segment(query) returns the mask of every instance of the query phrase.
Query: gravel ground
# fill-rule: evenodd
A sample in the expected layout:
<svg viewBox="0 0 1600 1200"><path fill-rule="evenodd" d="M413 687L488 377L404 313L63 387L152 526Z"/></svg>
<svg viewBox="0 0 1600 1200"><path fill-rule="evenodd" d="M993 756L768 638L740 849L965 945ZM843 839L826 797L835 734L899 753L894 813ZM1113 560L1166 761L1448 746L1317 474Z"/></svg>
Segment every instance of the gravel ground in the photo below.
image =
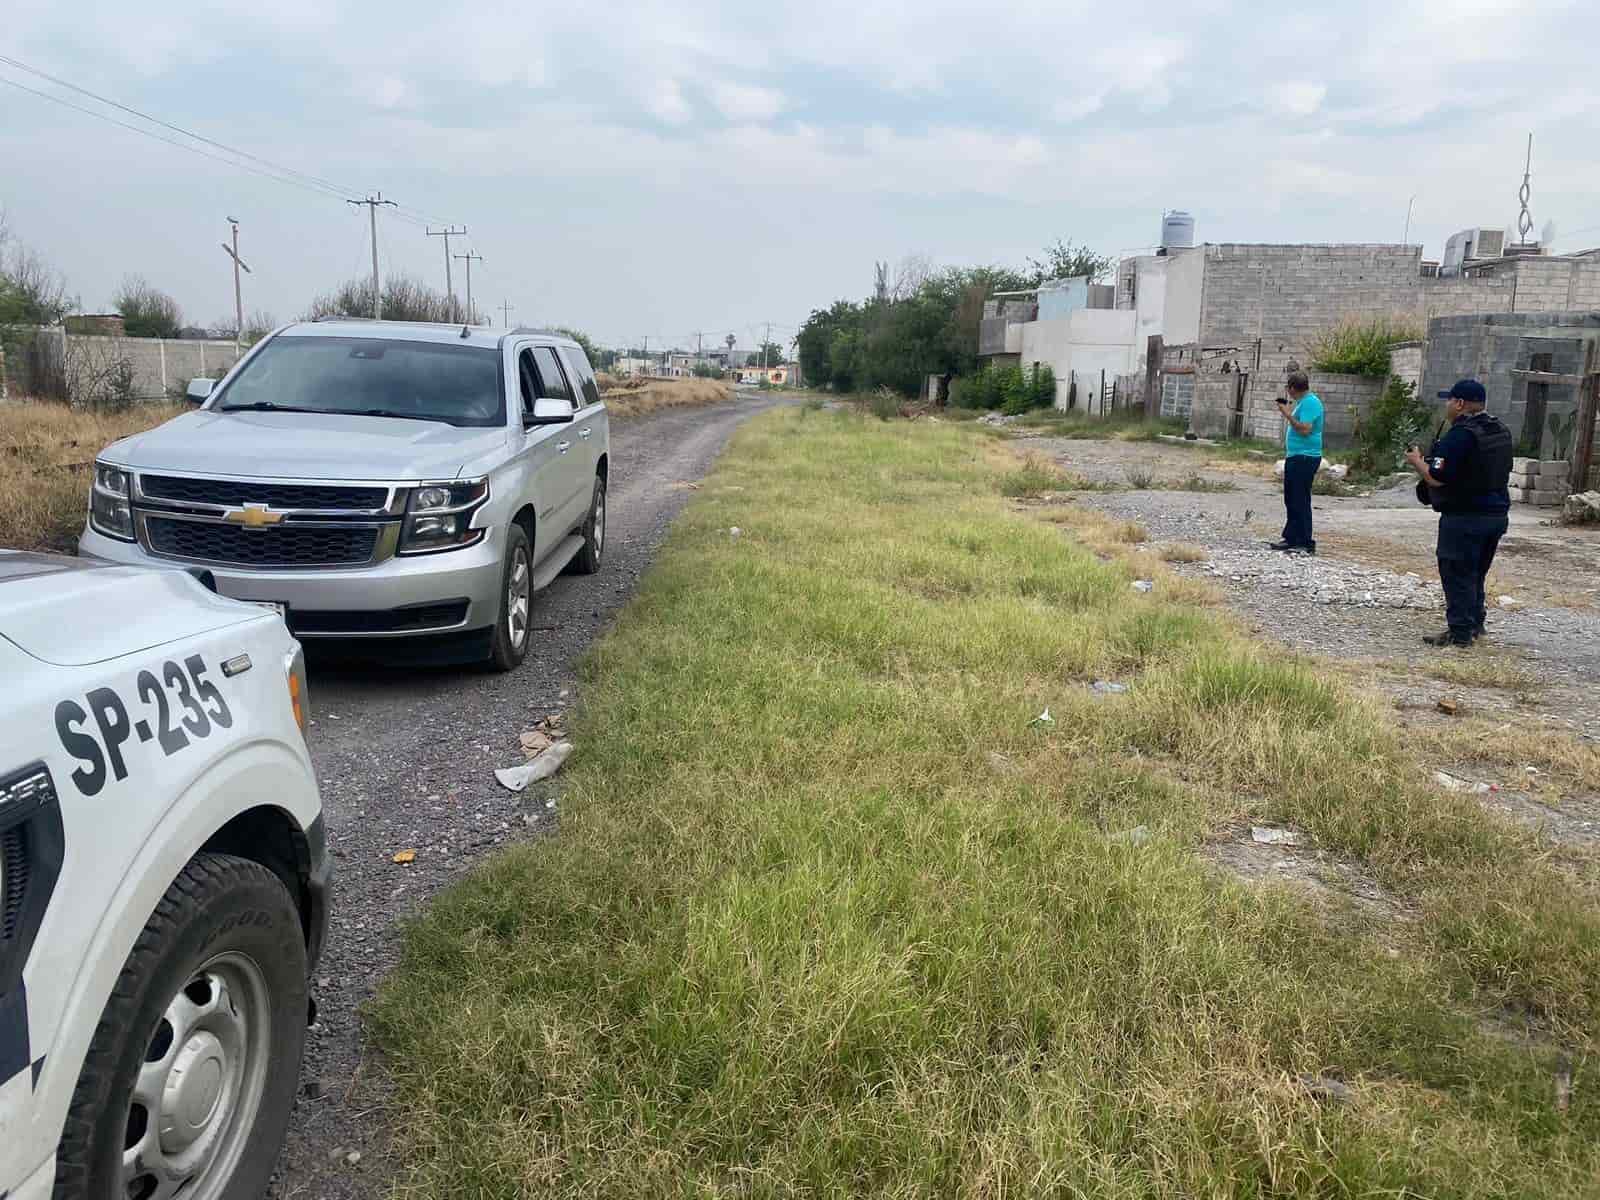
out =
<svg viewBox="0 0 1600 1200"><path fill-rule="evenodd" d="M362 1197L384 1192L395 1166L386 1135L386 1086L381 1063L362 1037L358 1010L398 958L396 923L502 843L548 832L555 828L554 790L537 785L517 796L498 787L492 769L523 762L517 736L543 718L562 713L575 701L574 665L628 598L690 492L680 485L705 474L737 425L772 403L748 400L709 408L671 411L614 425L606 564L596 577L563 577L534 601L535 641L521 669L503 676L465 668L407 672L313 666L310 687L315 724L309 738L320 781L336 875L329 943L313 982L320 1018L309 1034L301 1095L271 1194L275 1197ZM402 867L391 860L401 850L415 850L415 861Z"/></svg>
<svg viewBox="0 0 1600 1200"><path fill-rule="evenodd" d="M1298 650L1336 658L1380 660L1397 667L1420 664L1437 651L1422 644L1421 637L1444 628L1442 591L1432 562L1437 517L1416 503L1409 485L1364 497L1313 497L1319 553L1314 557L1286 556L1266 548L1282 523L1281 485L1266 476L1270 463L1244 467L1231 463L1199 471L1205 478L1234 485L1229 493L1135 490L1081 493L1078 500L1119 518L1139 520L1157 543L1182 541L1204 549L1206 560L1176 569L1214 580L1249 625ZM1600 560L1600 539L1590 532L1548 526L1546 511L1518 505L1491 578L1490 643L1530 663L1558 701L1559 723L1600 741L1600 610L1593 605L1595 563ZM1031 438L1026 444L1092 481L1123 483L1130 469L1149 471L1159 479L1180 479L1205 461L1196 451L1157 444ZM1548 602L1558 595L1576 599L1577 608Z"/></svg>
<svg viewBox="0 0 1600 1200"><path fill-rule="evenodd" d="M1196 450L1159 444L1030 438L1018 448L1040 453L1093 482L1127 485L1130 472L1171 482L1196 473L1233 491L1194 492L1156 488L1074 493L1072 501L1145 526L1155 547L1180 542L1201 549L1205 558L1173 567L1216 584L1230 607L1252 632L1299 652L1350 665L1393 703L1395 720L1424 752L1434 732L1455 719L1437 707L1444 700L1475 717L1600 741L1600 611L1595 606L1595 564L1600 561L1600 538L1590 531L1550 526L1545 512L1517 505L1490 580L1489 645L1464 653L1502 658L1532 681L1526 688L1453 685L1427 671L1434 657L1464 652L1426 647L1420 638L1444 628L1442 592L1432 560L1437 517L1416 503L1410 485L1357 497L1314 496L1318 555L1289 557L1266 548L1282 526L1281 484L1270 477L1271 463L1216 462ZM1351 904L1386 921L1404 922L1410 914L1356 863L1340 860L1307 842L1295 848L1255 844L1248 826L1222 834L1202 852L1242 879L1294 882L1316 901ZM1513 770L1480 798L1485 807L1540 832L1552 846L1591 854L1600 845L1600 795L1565 794L1557 804L1524 784ZM1442 770L1479 786L1485 777L1470 765L1423 759L1418 771Z"/></svg>

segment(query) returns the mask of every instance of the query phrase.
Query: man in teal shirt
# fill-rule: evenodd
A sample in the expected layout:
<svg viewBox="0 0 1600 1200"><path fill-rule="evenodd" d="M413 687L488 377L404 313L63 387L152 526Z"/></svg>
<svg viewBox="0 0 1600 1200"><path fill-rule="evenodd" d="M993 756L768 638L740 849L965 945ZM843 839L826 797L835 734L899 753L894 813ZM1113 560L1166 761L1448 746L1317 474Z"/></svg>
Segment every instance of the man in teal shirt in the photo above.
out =
<svg viewBox="0 0 1600 1200"><path fill-rule="evenodd" d="M1280 398L1277 403L1281 415L1287 424L1284 475L1284 494L1286 521L1281 540L1272 544L1272 548L1291 553L1315 554L1312 518L1312 484L1321 464L1324 409L1319 397L1309 390L1309 379L1298 370L1291 373L1286 380L1287 399Z"/></svg>

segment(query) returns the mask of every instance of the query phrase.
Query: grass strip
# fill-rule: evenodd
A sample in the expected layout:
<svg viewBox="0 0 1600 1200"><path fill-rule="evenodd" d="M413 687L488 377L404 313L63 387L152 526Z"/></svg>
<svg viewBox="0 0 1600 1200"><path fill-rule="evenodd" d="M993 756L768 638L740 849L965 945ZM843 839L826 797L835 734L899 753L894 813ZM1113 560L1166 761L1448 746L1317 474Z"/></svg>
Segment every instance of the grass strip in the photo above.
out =
<svg viewBox="0 0 1600 1200"><path fill-rule="evenodd" d="M1430 792L1379 713L1303 666L1247 644L1229 623L1185 601L1156 555L1136 548L1105 558L1010 502L992 442L952 426L790 410L753 419L684 514L634 602L590 659L559 837L499 854L407 926L403 958L370 1012L397 1079L405 1195L550 1196L1563 1196L1594 1194L1600 1174L1600 1114L1593 1069L1600 955L1594 877L1557 873L1533 841L1462 797ZM1195 848L1242 818L1290 821L1369 872L1418 914L1403 930L1332 918L1289 889L1238 884L1207 867ZM1512 1011L1555 1036L1514 1043L1483 1031L1485 1018ZM1128 681L1128 693L1098 698L1085 684L1099 677Z"/></svg>

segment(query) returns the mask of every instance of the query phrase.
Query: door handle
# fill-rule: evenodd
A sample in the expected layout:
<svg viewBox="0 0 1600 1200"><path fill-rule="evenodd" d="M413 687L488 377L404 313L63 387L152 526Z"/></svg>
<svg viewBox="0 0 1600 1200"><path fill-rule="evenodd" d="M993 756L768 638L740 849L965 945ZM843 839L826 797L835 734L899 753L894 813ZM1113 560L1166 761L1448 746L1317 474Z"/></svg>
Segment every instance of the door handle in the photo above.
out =
<svg viewBox="0 0 1600 1200"><path fill-rule="evenodd" d="M587 439L591 437L592 433L592 429L586 427L581 430L579 436L583 439Z"/></svg>
<svg viewBox="0 0 1600 1200"><path fill-rule="evenodd" d="M561 441L557 447L558 451L563 454L567 453L570 449L571 443L567 441Z"/></svg>

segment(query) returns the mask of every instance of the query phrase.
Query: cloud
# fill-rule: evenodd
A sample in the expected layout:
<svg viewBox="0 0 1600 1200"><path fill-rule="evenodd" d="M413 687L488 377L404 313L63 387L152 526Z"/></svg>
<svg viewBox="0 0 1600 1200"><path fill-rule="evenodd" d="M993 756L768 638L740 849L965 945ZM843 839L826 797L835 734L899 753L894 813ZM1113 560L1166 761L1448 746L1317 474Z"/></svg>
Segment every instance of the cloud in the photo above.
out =
<svg viewBox="0 0 1600 1200"><path fill-rule="evenodd" d="M1202 238L1247 240L1387 240L1398 236L1409 196L1417 195L1413 235L1436 241L1460 226L1514 221L1526 131L1535 129L1534 221L1589 227L1600 168L1589 152L1600 92L1580 30L1592 14L1577 0L1358 0L1291 11L1256 0L1125 0L1111 13L1089 0L1023 0L979 9L966 0L818 0L802 8L734 0L615 0L597 36L592 8L479 0L468 18L431 0L195 0L189 7L132 9L122 0L8 0L7 53L207 134L326 177L384 189L504 241L497 254L508 279L551 279L551 268L517 259L530 218L599 254L690 229L767 255L792 251L798 267L740 288L804 288L803 279L859 276L848 255L1013 256L1059 235L1117 250L1153 238L1161 208L1194 210ZM259 210L283 190L8 92L0 148L15 180L78 177L55 205L43 189L9 188L4 201L64 258L77 253L84 218L72 209L109 158L118 162L114 207L131 230L168 219L203 188L176 189L190 174L265 189ZM691 285L644 280L609 305L642 329L632 307L698 302L692 292L652 301L653 290ZM99 295L95 273L142 269L83 249L75 287ZM299 266L292 240L281 251L287 294L332 269L322 262ZM176 253L163 260L201 289L232 286ZM730 288L706 282L704 304L729 305ZM361 257L341 242L338 271Z"/></svg>
<svg viewBox="0 0 1600 1200"><path fill-rule="evenodd" d="M767 121L777 116L786 107L782 92L766 87L737 84L719 80L712 83L708 90L713 103L726 119L733 122Z"/></svg>

